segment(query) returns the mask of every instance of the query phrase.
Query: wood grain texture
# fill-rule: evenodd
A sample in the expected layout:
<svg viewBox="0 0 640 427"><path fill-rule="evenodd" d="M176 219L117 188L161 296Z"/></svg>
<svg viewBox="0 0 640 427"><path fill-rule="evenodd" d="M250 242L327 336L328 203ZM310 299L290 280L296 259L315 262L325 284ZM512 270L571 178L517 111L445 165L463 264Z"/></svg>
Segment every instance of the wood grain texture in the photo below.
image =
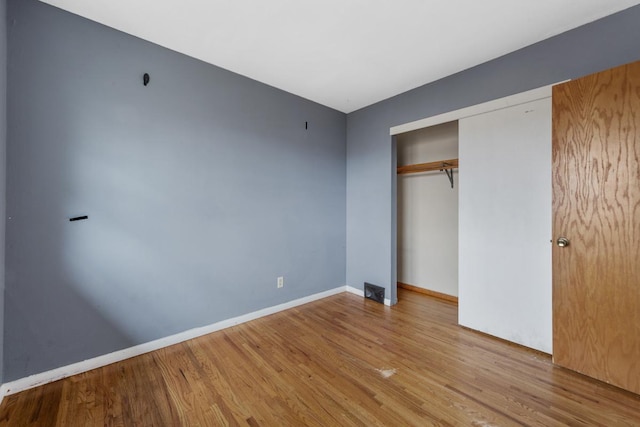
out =
<svg viewBox="0 0 640 427"><path fill-rule="evenodd" d="M319 426L392 426L461 425L489 426L640 425L640 397L562 368L552 366L549 356L457 327L457 306L400 288L398 305L387 307L351 294L341 294L27 391L6 397L0 408L0 426L178 426L182 425Z"/></svg>
<svg viewBox="0 0 640 427"><path fill-rule="evenodd" d="M419 173L433 171L449 170L450 169L458 168L458 159L449 159L440 161L424 163L401 166L397 167L397 174L402 174Z"/></svg>
<svg viewBox="0 0 640 427"><path fill-rule="evenodd" d="M562 236L569 238L570 246L563 248L553 245L553 350L555 363L640 394L640 61L553 87L553 229L554 241Z"/></svg>
<svg viewBox="0 0 640 427"><path fill-rule="evenodd" d="M445 301L452 302L450 303L458 304L458 297L431 290L413 285L400 282L397 282L397 286L400 288L406 289L411 291L420 293L435 298Z"/></svg>

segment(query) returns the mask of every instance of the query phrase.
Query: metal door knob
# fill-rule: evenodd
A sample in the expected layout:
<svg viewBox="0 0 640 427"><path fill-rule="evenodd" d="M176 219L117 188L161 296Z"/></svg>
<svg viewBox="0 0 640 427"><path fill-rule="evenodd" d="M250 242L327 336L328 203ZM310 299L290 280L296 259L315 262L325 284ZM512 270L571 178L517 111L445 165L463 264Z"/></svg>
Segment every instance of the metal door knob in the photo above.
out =
<svg viewBox="0 0 640 427"><path fill-rule="evenodd" d="M557 241L557 245L560 247L564 247L569 246L569 241L568 239L564 237L559 237Z"/></svg>

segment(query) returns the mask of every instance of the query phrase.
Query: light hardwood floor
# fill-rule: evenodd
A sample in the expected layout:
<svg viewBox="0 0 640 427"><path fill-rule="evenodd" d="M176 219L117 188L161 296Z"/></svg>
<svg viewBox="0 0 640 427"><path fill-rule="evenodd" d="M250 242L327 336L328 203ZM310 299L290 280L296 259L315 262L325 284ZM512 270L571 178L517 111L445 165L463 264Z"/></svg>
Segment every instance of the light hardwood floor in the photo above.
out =
<svg viewBox="0 0 640 427"><path fill-rule="evenodd" d="M456 326L457 306L409 291L399 290L400 302L393 309L350 294L342 294L79 375L4 398L0 411L0 426L77 426L110 425L164 426L196 425L303 426L395 426L416 425L507 426L516 425L549 426L571 425L640 426L640 397L552 365L548 356Z"/></svg>

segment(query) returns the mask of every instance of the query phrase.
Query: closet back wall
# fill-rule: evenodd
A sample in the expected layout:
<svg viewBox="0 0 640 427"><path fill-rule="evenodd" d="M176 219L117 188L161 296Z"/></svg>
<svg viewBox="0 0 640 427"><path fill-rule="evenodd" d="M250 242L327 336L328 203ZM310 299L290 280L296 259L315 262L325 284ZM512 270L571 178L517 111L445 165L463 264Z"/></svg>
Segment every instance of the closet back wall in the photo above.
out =
<svg viewBox="0 0 640 427"><path fill-rule="evenodd" d="M5 342L5 382L345 285L345 114L135 38L33 0L9 0L9 70L7 270ZM284 288L276 289L276 276L285 276ZM88 220L69 223L69 218L88 214ZM148 87L141 84L144 72L151 74Z"/></svg>

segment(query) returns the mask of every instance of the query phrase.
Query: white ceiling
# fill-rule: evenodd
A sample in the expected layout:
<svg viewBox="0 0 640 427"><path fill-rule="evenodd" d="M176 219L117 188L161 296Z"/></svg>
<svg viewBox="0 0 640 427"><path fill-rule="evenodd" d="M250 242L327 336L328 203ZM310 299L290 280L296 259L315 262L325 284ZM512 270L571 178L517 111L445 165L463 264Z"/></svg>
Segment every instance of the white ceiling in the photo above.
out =
<svg viewBox="0 0 640 427"><path fill-rule="evenodd" d="M639 3L638 0L301 0L40 0L125 32L347 113L497 57Z"/></svg>

